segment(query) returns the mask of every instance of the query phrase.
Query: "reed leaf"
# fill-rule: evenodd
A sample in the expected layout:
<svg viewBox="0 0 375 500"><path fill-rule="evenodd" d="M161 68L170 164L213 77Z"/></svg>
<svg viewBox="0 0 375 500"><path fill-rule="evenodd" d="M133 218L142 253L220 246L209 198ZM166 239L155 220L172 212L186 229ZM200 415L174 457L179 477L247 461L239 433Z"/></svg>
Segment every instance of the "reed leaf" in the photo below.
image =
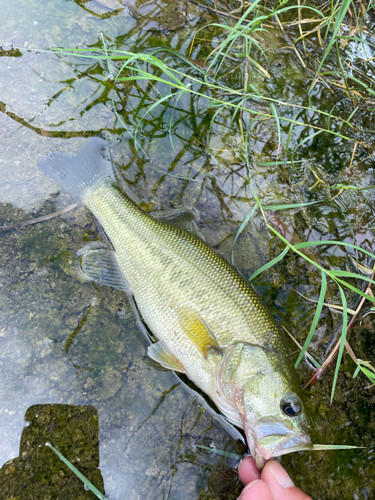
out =
<svg viewBox="0 0 375 500"><path fill-rule="evenodd" d="M332 403L337 382L338 375L343 354L344 350L347 333L347 304L345 295L343 290L340 285L339 288L343 309L343 322L339 350L335 370L334 376L331 393L331 403Z"/></svg>
<svg viewBox="0 0 375 500"><path fill-rule="evenodd" d="M309 345L317 326L321 313L324 304L324 300L327 288L327 280L324 272L321 273L322 282L318 302L310 329L296 362L295 363L295 367L297 368L305 353Z"/></svg>

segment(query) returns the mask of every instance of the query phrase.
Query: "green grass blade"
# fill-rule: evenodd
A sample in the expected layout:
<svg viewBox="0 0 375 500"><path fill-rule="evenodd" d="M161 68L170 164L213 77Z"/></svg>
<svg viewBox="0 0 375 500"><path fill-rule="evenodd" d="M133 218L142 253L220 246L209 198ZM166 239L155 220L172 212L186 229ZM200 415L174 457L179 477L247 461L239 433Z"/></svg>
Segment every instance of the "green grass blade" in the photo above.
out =
<svg viewBox="0 0 375 500"><path fill-rule="evenodd" d="M308 358L315 367L315 368L320 369L321 367L321 365L315 360L313 356L306 351L305 353L307 358ZM282 328L286 331L293 341L298 347L301 351L302 347L300 344L286 328L282 324Z"/></svg>
<svg viewBox="0 0 375 500"><path fill-rule="evenodd" d="M342 242L333 240L322 240L318 241L314 241L299 243L293 246L297 250L314 246L324 245L325 244L332 245L347 246L362 252L371 257L375 260L375 255L368 251L362 248L352 244L346 242Z"/></svg>
<svg viewBox="0 0 375 500"><path fill-rule="evenodd" d="M375 185L373 185L365 187L359 187L352 185L336 184L332 186L330 186L330 189L339 189L354 190L363 191L373 189L375 188Z"/></svg>
<svg viewBox="0 0 375 500"><path fill-rule="evenodd" d="M278 135L278 146L277 150L279 153L279 149L281 145L281 133L280 120L275 106L273 102L269 102L270 109L272 114L275 119L277 127ZM262 98L262 95L254 85L254 84L250 83L249 86L255 93L258 97ZM276 164L278 164L277 161Z"/></svg>
<svg viewBox="0 0 375 500"><path fill-rule="evenodd" d="M256 204L249 212L239 227L235 236L234 241L232 246L231 257L231 261L234 266L234 256L233 254L235 245L238 238L250 220L251 220L255 213L258 207Z"/></svg>
<svg viewBox="0 0 375 500"><path fill-rule="evenodd" d="M269 224L267 224L267 228L273 233L282 241L286 244L285 245L299 255L308 262L328 275L328 271L321 266L316 262L301 252L297 249L297 245L293 245L285 238L274 228Z"/></svg>
<svg viewBox="0 0 375 500"><path fill-rule="evenodd" d="M349 445L326 445L314 444L312 450L315 451L320 451L337 450L341 450L356 449L365 448L365 447Z"/></svg>
<svg viewBox="0 0 375 500"><path fill-rule="evenodd" d="M161 52L165 52L169 53L173 55L173 57L179 58L183 63L189 66L196 71L197 71L203 75L205 75L206 74L203 68L201 68L193 63L181 53L173 49L166 47L157 47L159 48L151 49L147 52L154 57L157 53Z"/></svg>
<svg viewBox="0 0 375 500"><path fill-rule="evenodd" d="M331 275L339 277L348 277L352 278L366 281L370 283L375 284L374 280L364 275L362 275L348 271L340 270L331 270L330 273Z"/></svg>
<svg viewBox="0 0 375 500"><path fill-rule="evenodd" d="M277 13L277 15L278 15L289 10L296 9L306 9L311 10L320 16L327 22L329 21L327 19L322 12L315 8L310 6L305 5L299 6L301 5L293 5L291 6L280 8L278 8L276 12L275 12L271 14Z"/></svg>
<svg viewBox="0 0 375 500"><path fill-rule="evenodd" d="M172 98L174 94L169 94L159 99L150 106L142 117L137 124L137 125L134 132L134 138L136 138L137 134L142 122L143 122L147 115L151 113L153 109L157 107L160 104Z"/></svg>
<svg viewBox="0 0 375 500"><path fill-rule="evenodd" d="M356 370L356 371L359 370L363 372L365 376L369 379L372 384L375 384L375 375L374 371L369 370L366 368L360 365L359 365ZM353 378L355 378L354 376L353 374Z"/></svg>
<svg viewBox="0 0 375 500"><path fill-rule="evenodd" d="M308 334L301 351L295 364L295 368L297 368L305 353L309 345L317 326L321 313L324 304L324 300L327 288L327 280L325 275L322 271L321 276L322 280L320 293L319 297L318 302L312 323Z"/></svg>
<svg viewBox="0 0 375 500"><path fill-rule="evenodd" d="M336 103L331 109L328 115L327 122L327 129L330 129L331 123L330 123L332 115L333 112L337 105L338 106L340 102L340 101ZM326 74L325 72L324 74Z"/></svg>
<svg viewBox="0 0 375 500"><path fill-rule="evenodd" d="M223 106L220 106L217 111L216 110L210 121L210 123L207 134L208 139L207 140L207 148L208 152L211 157L215 162L218 166L218 163L212 152L210 145L211 139L211 134L213 127L215 123L216 117L219 115L223 108Z"/></svg>
<svg viewBox="0 0 375 500"><path fill-rule="evenodd" d="M105 38L103 33L100 33L99 37L102 41L103 45L107 60L107 65L109 73L112 79L114 79L115 78L112 72L112 70L109 57L108 58L107 46L106 48Z"/></svg>
<svg viewBox="0 0 375 500"><path fill-rule="evenodd" d="M361 370L361 366L359 365L358 365L353 375L353 379L356 378L358 374Z"/></svg>
<svg viewBox="0 0 375 500"><path fill-rule="evenodd" d="M70 462L58 451L53 447L51 443L47 442L46 445L47 446L60 458L60 460L64 462L69 468L96 496L101 500L107 500L107 499L89 480Z"/></svg>
<svg viewBox="0 0 375 500"><path fill-rule="evenodd" d="M293 162L291 161L286 161L280 162L282 161L267 161L263 162L255 161L256 165L261 166L275 166L281 164L279 163L287 164L298 163L302 163L306 160L297 160ZM293 124L290 125L293 126Z"/></svg>
<svg viewBox="0 0 375 500"><path fill-rule="evenodd" d="M337 283L348 288L358 294L364 297L374 303L375 303L375 298L371 295L367 295L366 293L347 282L339 278L332 275L332 280L333 278L336 282Z"/></svg>
<svg viewBox="0 0 375 500"><path fill-rule="evenodd" d="M343 289L339 285L339 289L343 308L343 323L342 327L341 338L337 360L332 388L331 393L331 403L332 403L334 396L335 389L337 382L338 375L343 355L347 333L347 304L345 295Z"/></svg>
<svg viewBox="0 0 375 500"><path fill-rule="evenodd" d="M186 181L199 183L203 183L205 181L203 180L191 178L186 177L174 174L173 173L164 171L153 165L150 165L150 168L164 175L164 176L168 176L173 177L182 181Z"/></svg>
<svg viewBox="0 0 375 500"><path fill-rule="evenodd" d="M177 95L177 98L174 107L173 107L169 123L169 126L168 130L171 146L175 154L177 154L177 153L174 146L172 135L172 128L174 113L177 105L180 99L185 92L184 91L180 91Z"/></svg>
<svg viewBox="0 0 375 500"><path fill-rule="evenodd" d="M259 4L261 0L255 0L246 10L237 22L233 28L231 28L230 32L227 36L224 42L223 41L220 48L217 52L207 69L208 72L213 66L221 55L225 48L228 43L232 42L233 38L237 38L239 35L234 32L238 31L241 27L242 23L255 7ZM248 25L244 30L249 29ZM268 16L263 16L264 20Z"/></svg>
<svg viewBox="0 0 375 500"><path fill-rule="evenodd" d="M264 265L256 271L250 276L249 281L251 281L257 276L266 270L273 266L283 258L287 254L291 247L287 246L278 256L269 262Z"/></svg>
<svg viewBox="0 0 375 500"><path fill-rule="evenodd" d="M271 205L267 205L262 207L266 210L281 210L297 208L302 208L308 206L314 205L323 202L323 200L319 200L317 201L310 202L304 203L291 204Z"/></svg>
<svg viewBox="0 0 375 500"><path fill-rule="evenodd" d="M277 128L278 138L277 157L281 146L281 131L279 115L278 114L275 106L274 103L270 103L270 108L273 116L274 116L276 122Z"/></svg>
<svg viewBox="0 0 375 500"><path fill-rule="evenodd" d="M311 91L316 81L319 76L319 73L333 45L336 41L341 25L348 10L352 0L343 0L341 4L335 20L335 24L333 33L330 41L324 53L314 77L308 92L312 92Z"/></svg>

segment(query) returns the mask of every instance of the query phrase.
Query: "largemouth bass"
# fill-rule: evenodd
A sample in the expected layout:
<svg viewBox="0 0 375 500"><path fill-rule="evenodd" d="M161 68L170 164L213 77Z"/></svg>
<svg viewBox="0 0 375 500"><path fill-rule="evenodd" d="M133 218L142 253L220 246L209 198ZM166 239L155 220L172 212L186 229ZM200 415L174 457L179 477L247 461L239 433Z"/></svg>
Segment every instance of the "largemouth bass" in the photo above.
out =
<svg viewBox="0 0 375 500"><path fill-rule="evenodd" d="M101 248L87 250L82 256L82 267L89 279L131 291L142 318L158 341L148 348L148 355L164 367L186 374L200 389L206 393L230 422L244 429L250 451L260 469L268 459L301 449L312 448L307 414L300 392L298 379L287 343L276 322L253 287L223 258L214 252L204 241L170 224L156 220L142 210L122 192L116 182L111 161L102 154L107 142L97 137L87 141L86 146L75 156L65 156L57 152L42 159L39 165L45 173L60 183L65 190L82 203L94 214L113 246L113 250Z"/></svg>

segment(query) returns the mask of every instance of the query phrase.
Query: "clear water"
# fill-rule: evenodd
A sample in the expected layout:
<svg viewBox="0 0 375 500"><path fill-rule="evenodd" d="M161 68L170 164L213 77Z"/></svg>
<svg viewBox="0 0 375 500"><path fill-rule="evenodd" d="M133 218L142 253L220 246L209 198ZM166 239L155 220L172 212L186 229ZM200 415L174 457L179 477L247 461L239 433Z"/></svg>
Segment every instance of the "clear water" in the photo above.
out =
<svg viewBox="0 0 375 500"><path fill-rule="evenodd" d="M41 223L1 233L0 330L0 498L95 498L44 445L49 440L111 499L235 499L240 491L233 460L199 449L199 444L242 454L245 449L218 424L207 407L175 374L160 369L146 357L146 342L138 330L133 313L124 294L83 281L76 270L76 252L89 241L104 239L92 215L81 207ZM109 140L115 164L125 189L148 211L163 214L173 210L191 210L203 236L214 249L229 259L238 227L252 206L238 120L232 123L229 109L218 115L210 135L210 121L215 110L207 107L206 101L185 96L146 115L138 136L141 153L113 111L112 98L121 117L132 130L163 87L152 87L143 82L112 86L105 63L29 50L50 47L101 46L100 35L104 34L107 46L132 51L161 46L174 48L187 56L195 33L198 38L191 59L200 65L215 41L214 32L198 32L200 27L216 19L194 3L148 2L40 0L11 2L0 0L2 19L0 63L0 224L11 225L58 211L74 202L37 168L38 157L55 148L72 154L87 137L104 131ZM357 148L353 166L349 169L354 144L323 133L297 148L293 164L274 164L277 157L277 126L273 120L245 120L251 131L248 145L253 181L264 205L322 200L321 204L303 210L268 213L273 225L293 243L310 239L337 239L373 248L374 228L373 191L347 192L330 202L333 193L323 186L311 189L318 177L330 185L339 182L364 186L375 184L373 159L368 157L374 146L373 123L373 104L362 105L351 120L359 131L341 130L367 146ZM355 366L345 356L334 402L329 404L333 369L307 393L315 428L315 442L366 446L357 451L297 453L281 459L297 484L316 499L371 499L374 494L374 459L375 425L370 418L374 407L374 390L363 377L352 378ZM300 342L306 337L314 314L314 305L295 292L316 299L320 288L320 273L292 255L254 282L273 313ZM271 29L260 38L263 49L271 56L268 79L252 68L249 78L260 90L277 99L307 106L306 90L310 80L277 31ZM234 252L235 264L246 277L275 256L284 246L269 234L257 214L237 241ZM341 314L326 308L319 323L313 354L322 362L341 324ZM358 105L317 83L311 99L312 105L328 112L335 105L335 114L347 118ZM374 359L372 315L350 333L350 342L360 359ZM340 248L322 247L312 255L321 264L353 271L347 252ZM327 119L297 108L278 107L280 114L324 127ZM240 59L228 67L226 82L240 87L245 73ZM305 126L295 126L287 155L313 131ZM318 46L307 46L306 61L311 63L320 54ZM347 49L350 62L358 62L361 52L352 45ZM328 302L339 304L337 289L329 284ZM308 380L312 368L306 363L300 366L301 380ZM348 292L348 306L355 309L360 299ZM285 146L289 125L282 122L282 142ZM182 64L165 53L165 60L182 68ZM267 108L249 101L253 109Z"/></svg>

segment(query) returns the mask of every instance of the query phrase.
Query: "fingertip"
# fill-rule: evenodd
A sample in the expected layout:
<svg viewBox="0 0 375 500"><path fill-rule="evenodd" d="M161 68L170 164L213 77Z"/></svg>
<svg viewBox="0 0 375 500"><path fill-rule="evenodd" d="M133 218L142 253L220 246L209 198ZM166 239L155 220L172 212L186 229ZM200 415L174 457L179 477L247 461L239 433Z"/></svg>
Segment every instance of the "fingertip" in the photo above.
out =
<svg viewBox="0 0 375 500"><path fill-rule="evenodd" d="M238 472L241 482L245 485L255 480L260 479L260 474L255 462L255 460L251 457L245 457L240 463L238 467Z"/></svg>
<svg viewBox="0 0 375 500"><path fill-rule="evenodd" d="M261 474L261 478L269 487L273 495L273 498L280 500L311 500L310 497L295 486L289 475L285 470L280 463L275 460L267 462Z"/></svg>
<svg viewBox="0 0 375 500"><path fill-rule="evenodd" d="M266 474L271 474L273 478L281 487L285 489L294 487L294 484L292 480L289 475L279 462L274 459L266 464L265 471Z"/></svg>
<svg viewBox="0 0 375 500"><path fill-rule="evenodd" d="M237 500L273 500L273 496L270 487L260 479L256 479L246 486L243 490L240 496Z"/></svg>

